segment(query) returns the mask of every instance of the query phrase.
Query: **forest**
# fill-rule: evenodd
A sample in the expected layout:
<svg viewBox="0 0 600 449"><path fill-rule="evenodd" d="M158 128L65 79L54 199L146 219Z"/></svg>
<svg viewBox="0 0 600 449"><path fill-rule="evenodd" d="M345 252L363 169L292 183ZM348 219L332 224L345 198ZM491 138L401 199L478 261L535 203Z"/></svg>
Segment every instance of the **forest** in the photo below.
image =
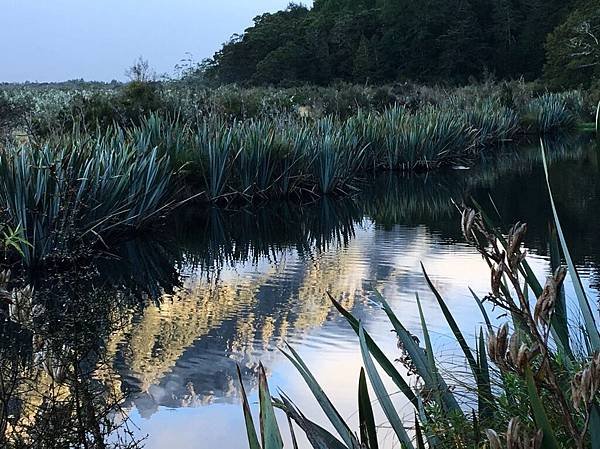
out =
<svg viewBox="0 0 600 449"><path fill-rule="evenodd" d="M316 0L312 8L291 3L286 10L260 15L254 19L254 25L240 34L235 34L216 54L201 65L199 72L205 80L217 85L235 83L246 85L293 85L306 83L324 85L338 81L377 84L408 81L428 83L463 84L488 78L533 80L543 78L553 88L588 87L600 73L600 1L594 0L433 0Z"/></svg>

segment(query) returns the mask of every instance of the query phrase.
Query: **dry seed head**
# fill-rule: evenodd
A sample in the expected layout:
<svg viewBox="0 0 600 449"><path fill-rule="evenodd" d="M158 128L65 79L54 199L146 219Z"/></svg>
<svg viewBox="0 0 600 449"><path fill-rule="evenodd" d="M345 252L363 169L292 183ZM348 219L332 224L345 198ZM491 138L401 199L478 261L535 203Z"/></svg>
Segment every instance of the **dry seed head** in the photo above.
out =
<svg viewBox="0 0 600 449"><path fill-rule="evenodd" d="M490 449L502 449L502 445L500 439L498 435L495 431L491 429L488 429L485 431L490 444Z"/></svg>
<svg viewBox="0 0 600 449"><path fill-rule="evenodd" d="M497 337L493 332L488 335L487 341L488 353L493 362L497 362L498 357L497 348Z"/></svg>
<svg viewBox="0 0 600 449"><path fill-rule="evenodd" d="M508 324L506 323L501 326L501 327L498 333L497 338L497 348L498 354L504 357L508 348Z"/></svg>
<svg viewBox="0 0 600 449"><path fill-rule="evenodd" d="M506 353L508 346L508 325L505 323L499 330L497 334L493 332L489 332L487 341L488 353L492 361L500 367L506 367Z"/></svg>
<svg viewBox="0 0 600 449"><path fill-rule="evenodd" d="M523 371L527 366L527 364L529 360L529 349L526 344L523 343L520 347L518 353L516 362L516 366L518 367L520 371Z"/></svg>
<svg viewBox="0 0 600 449"><path fill-rule="evenodd" d="M528 431L522 426L519 418L515 417L510 420L506 434L506 449L540 449L543 437L543 432L539 429L532 438Z"/></svg>
<svg viewBox="0 0 600 449"><path fill-rule="evenodd" d="M523 259L525 258L525 252L520 251L520 248L527 230L527 225L524 223L516 223L509 232L507 240L507 257L511 269L515 270Z"/></svg>
<svg viewBox="0 0 600 449"><path fill-rule="evenodd" d="M462 213L461 224L462 231L465 238L468 242L473 241L473 224L475 220L477 214L475 210L470 208L465 208Z"/></svg>
<svg viewBox="0 0 600 449"><path fill-rule="evenodd" d="M520 346L520 339L518 335L518 332L515 332L511 337L509 342L508 353L509 360L512 364L516 364L518 357L519 350Z"/></svg>
<svg viewBox="0 0 600 449"><path fill-rule="evenodd" d="M502 278L505 268L505 264L501 261L496 267L492 267L491 274L491 286L492 294L496 297L500 297L500 289Z"/></svg>
<svg viewBox="0 0 600 449"><path fill-rule="evenodd" d="M571 389L572 395L572 400L575 408L580 411L587 408L594 400L600 389L600 356L597 352L586 367L575 375L572 381Z"/></svg>
<svg viewBox="0 0 600 449"><path fill-rule="evenodd" d="M509 423L507 432L506 433L506 441L507 449L519 449L520 445L521 430L520 427L521 427L519 418L512 418Z"/></svg>
<svg viewBox="0 0 600 449"><path fill-rule="evenodd" d="M566 269L563 267L559 267L553 276L548 277L542 293L536 303L534 311L534 317L537 324L541 323L549 325L553 313L555 308L558 292L566 275Z"/></svg>

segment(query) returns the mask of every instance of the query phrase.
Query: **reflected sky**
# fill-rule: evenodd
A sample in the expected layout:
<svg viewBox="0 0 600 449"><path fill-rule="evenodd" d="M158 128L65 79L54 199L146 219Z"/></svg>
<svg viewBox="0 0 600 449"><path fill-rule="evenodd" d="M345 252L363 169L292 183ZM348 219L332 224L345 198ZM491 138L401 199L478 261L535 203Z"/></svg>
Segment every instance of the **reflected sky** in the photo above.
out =
<svg viewBox="0 0 600 449"><path fill-rule="evenodd" d="M275 348L285 340L297 349L344 417L355 423L357 380L362 362L355 334L331 307L324 294L329 290L362 320L367 330L390 357L399 356L394 335L384 313L373 303L372 286L382 292L408 329L422 338L414 294L419 293L438 354L452 355L455 350L451 334L435 301L424 282L418 262L424 263L465 334L473 336L482 324L482 319L466 286L483 295L489 290L489 275L484 262L469 246L441 243L425 226L415 227L397 226L390 230L382 230L367 222L347 246L329 249L310 261L289 252L281 264L240 265L223 273L220 295L214 296L209 308L196 311L213 316L212 328L198 328L189 344L175 331L174 312L168 309L163 312L163 330L156 338L165 337L165 328L174 331L172 340L161 340L165 346L186 345L171 366L163 366L161 372L130 405L134 422L140 427L140 433L148 433L147 448L162 449L173 443L179 448L209 447L218 442L234 449L245 449L244 433L233 431L243 427L234 363L243 365L246 387L252 391L251 400L256 404L255 369L260 360L266 365L272 390L281 389L291 396L308 416L324 423L322 413L294 368ZM139 351L129 339L122 348L133 358L146 358L145 362L132 364L148 368L159 361L160 356L151 357L149 351ZM195 298L214 287L201 277L187 281L188 294ZM547 257L533 256L530 260L535 271L543 276L550 271ZM401 410L406 404L401 394L394 397ZM129 373L131 379L148 375L140 371ZM375 244L379 247L378 258L374 258L372 249ZM392 437L381 447L392 448ZM186 295L175 307L185 307ZM379 413L377 422L385 423L384 417ZM121 375L128 371L125 367L118 367ZM279 295L270 295L272 291L286 292ZM406 415L410 417L410 408L404 408ZM388 381L389 391L396 391Z"/></svg>
<svg viewBox="0 0 600 449"><path fill-rule="evenodd" d="M550 211L545 207L532 205L531 198L543 196L543 176L535 157L528 162L523 152L519 173L496 166L493 176L483 172L440 174L427 178L383 180L383 192L363 203L348 238L324 239L327 243L305 252L305 246L282 245L283 237L275 233L258 236L250 251L245 240L256 232L244 216L215 216L220 226L244 227L244 234L222 228L220 233L239 257L219 259L219 268L212 270L191 262L180 267L186 275L184 289L163 304L146 307L127 336L121 337L115 368L129 388L137 391L126 404L141 435L148 434L147 448L162 449L174 444L183 449L226 444L233 449L247 448L243 428L235 366L240 363L253 406L256 410L256 368L260 361L266 366L272 391L284 390L311 419L324 423L324 416L299 375L277 349L285 340L295 347L345 418L356 424L356 396L358 376L362 362L355 334L325 298L328 291L356 315L389 356L400 355L389 322L374 301L374 287L386 297L409 331L422 338L415 297L419 293L437 353L450 364L462 363L450 331L435 300L424 281L419 265L422 261L465 334L473 338L482 325L482 318L467 287L484 296L489 290L489 270L475 250L461 242L458 219L451 199L460 200L460 194L486 198L492 191L499 198L498 206L509 224L515 215L534 224L528 238L530 264L541 280L550 273L546 231ZM555 162L551 173L568 173L572 179L598 172L596 151L588 152L566 152L564 160ZM586 287L594 299L598 297L594 281L598 257L595 247L581 248L576 241L585 241L594 231L587 228L573 244ZM586 210L563 208L565 219L576 229L585 221ZM557 179L557 202L562 205L573 196L571 183ZM587 189L587 201L596 204L600 199L597 180ZM393 397L409 418L410 411L401 395ZM392 435L384 433L383 448L395 447ZM320 218L334 214L327 204L320 204ZM276 243L270 251L258 251L265 239ZM304 228L311 228L310 214L305 214ZM384 425L385 417L378 411L377 422ZM567 299L574 299L571 287L567 287ZM413 212L407 197L417 201ZM195 235L204 234L195 221ZM508 194L513 189L519 189L520 196ZM308 443L302 440L301 447L308 448ZM330 228L322 221L321 229ZM396 391L388 381L390 391Z"/></svg>
<svg viewBox="0 0 600 449"><path fill-rule="evenodd" d="M77 79L109 81L114 79L123 80L125 71L137 57L142 56L147 59L159 74L166 73L172 74L176 64L190 52L196 61L212 56L231 35L239 33L252 24L252 18L261 13L283 9L290 3L286 0L200 0L94 0L82 2L75 0L0 0L0 82L46 81L61 81Z"/></svg>

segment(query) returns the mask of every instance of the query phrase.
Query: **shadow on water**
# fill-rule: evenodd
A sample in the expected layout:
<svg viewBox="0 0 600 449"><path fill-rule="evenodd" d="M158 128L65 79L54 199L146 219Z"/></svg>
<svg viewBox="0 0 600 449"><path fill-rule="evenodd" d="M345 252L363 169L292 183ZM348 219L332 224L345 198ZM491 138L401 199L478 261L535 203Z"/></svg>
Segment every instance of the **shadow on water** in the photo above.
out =
<svg viewBox="0 0 600 449"><path fill-rule="evenodd" d="M462 242L455 204L476 199L491 210L496 209L504 226L519 220L529 223L528 249L542 255L547 254L549 210L539 149L533 146L482 159L475 168L450 170L433 174L404 176L389 173L367 181L361 194L345 198L323 198L307 206L280 202L234 210L211 208L181 210L163 232L126 242L86 267L50 278L29 280L34 293L18 285L6 286L13 304L0 312L0 444L11 448L136 447L141 444L129 426L128 413L134 408L147 418L162 406L175 408L238 400L235 364L240 363L247 386L253 384L259 360L268 360L276 344L307 328L321 326L334 315L322 292L332 290L351 309L357 300L351 292L365 286L355 284L353 272L371 269L356 262L349 243L373 230L402 233L402 245L417 246L421 228L441 245L451 246ZM586 267L597 284L600 264L599 221L595 218L600 206L599 151L583 136L576 142L566 140L549 143L550 174L557 203L576 264ZM370 248L368 257L383 258L376 248ZM337 258L325 261L320 254L335 253ZM369 277L388 275L379 271Z"/></svg>

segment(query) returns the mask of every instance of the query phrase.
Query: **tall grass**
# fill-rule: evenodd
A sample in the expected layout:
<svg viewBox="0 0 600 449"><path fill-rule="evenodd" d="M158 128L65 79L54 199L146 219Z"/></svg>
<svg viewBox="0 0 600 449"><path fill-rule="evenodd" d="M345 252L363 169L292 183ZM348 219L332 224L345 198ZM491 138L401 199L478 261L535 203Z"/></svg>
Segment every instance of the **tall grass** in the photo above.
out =
<svg viewBox="0 0 600 449"><path fill-rule="evenodd" d="M221 121L212 122L205 120L198 125L196 134L194 137L194 149L192 155L193 161L198 161L204 178L207 194L209 199L214 200L223 195L227 186L231 172L232 166L239 153L235 146L236 142L233 130L225 123Z"/></svg>
<svg viewBox="0 0 600 449"><path fill-rule="evenodd" d="M83 243L104 238L109 234L119 232L131 227L138 227L155 217L172 199L172 178L168 158L159 154L158 148L146 146L142 141L135 145L127 140L122 131L114 130L97 140L91 141L77 137L58 146L48 144L38 148L30 146L10 146L0 153L0 207L11 226L21 228L25 239L20 248L25 263L29 265L36 263L51 253L72 250L75 242Z"/></svg>
<svg viewBox="0 0 600 449"><path fill-rule="evenodd" d="M566 95L562 94L547 93L538 98L532 100L528 106L527 116L535 130L543 134L564 130L572 129L577 122L577 116L575 110L570 105L570 97Z"/></svg>
<svg viewBox="0 0 600 449"><path fill-rule="evenodd" d="M520 130L519 116L514 110L497 104L491 101L487 101L474 107L465 109L463 113L465 122L471 126L476 132L475 141L475 145L481 147L488 147L496 145L500 142L513 140L518 134Z"/></svg>

